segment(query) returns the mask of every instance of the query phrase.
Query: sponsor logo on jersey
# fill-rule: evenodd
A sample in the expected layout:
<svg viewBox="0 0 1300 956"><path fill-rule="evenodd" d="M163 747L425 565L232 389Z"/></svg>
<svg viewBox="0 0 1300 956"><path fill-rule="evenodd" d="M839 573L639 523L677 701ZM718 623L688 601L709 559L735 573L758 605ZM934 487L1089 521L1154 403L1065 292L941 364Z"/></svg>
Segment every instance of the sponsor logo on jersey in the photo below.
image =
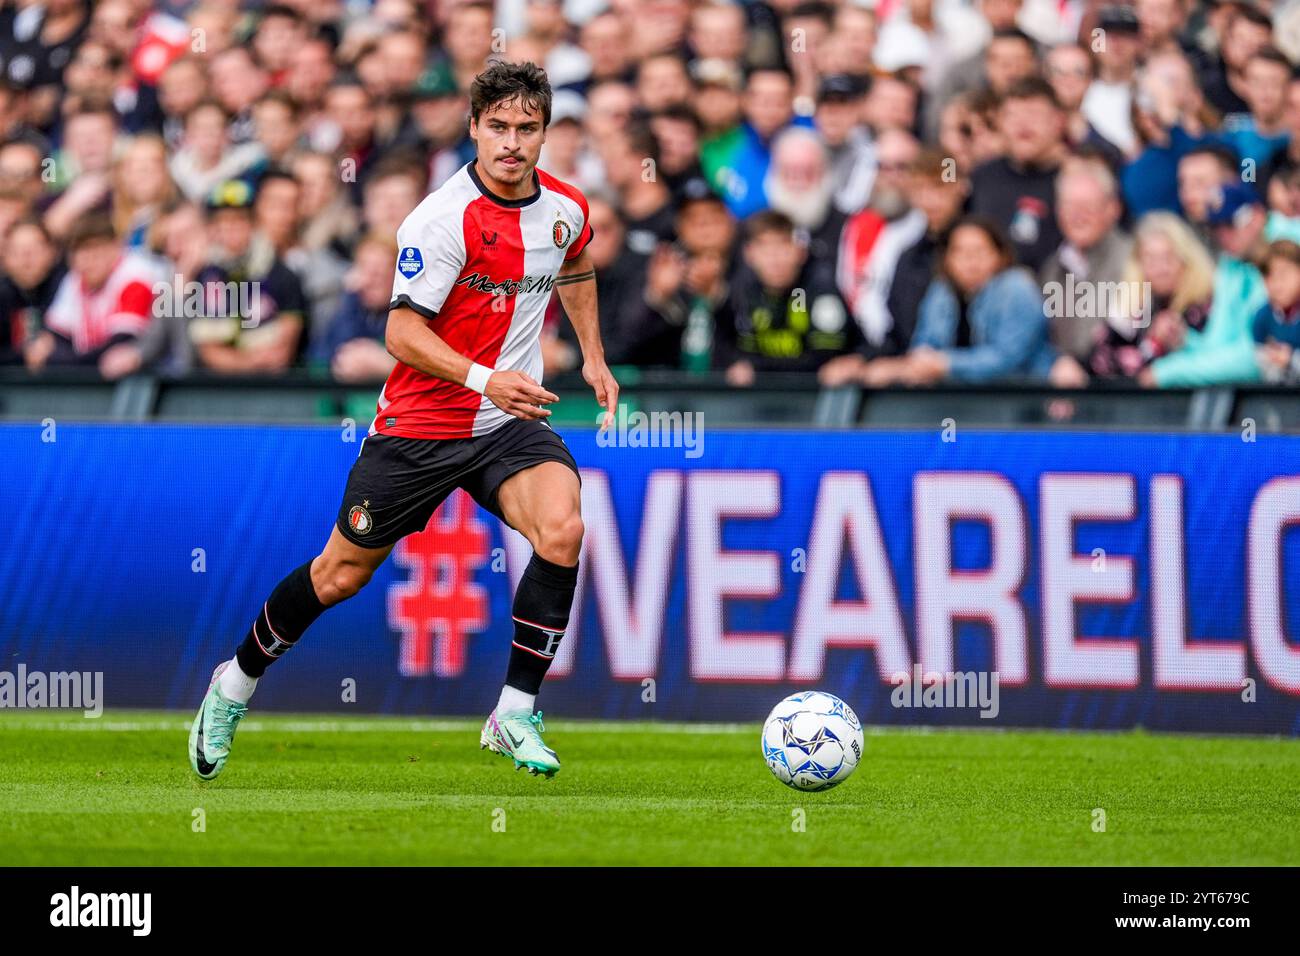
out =
<svg viewBox="0 0 1300 956"><path fill-rule="evenodd" d="M419 249L414 247L406 247L400 250L397 267L398 271L407 279L413 279L418 276L424 267L422 255Z"/></svg>
<svg viewBox="0 0 1300 956"><path fill-rule="evenodd" d="M518 293L550 293L554 285L555 275L527 275L520 279L496 280L489 276L477 272L461 277L456 284L465 286L469 289L491 295L514 295Z"/></svg>

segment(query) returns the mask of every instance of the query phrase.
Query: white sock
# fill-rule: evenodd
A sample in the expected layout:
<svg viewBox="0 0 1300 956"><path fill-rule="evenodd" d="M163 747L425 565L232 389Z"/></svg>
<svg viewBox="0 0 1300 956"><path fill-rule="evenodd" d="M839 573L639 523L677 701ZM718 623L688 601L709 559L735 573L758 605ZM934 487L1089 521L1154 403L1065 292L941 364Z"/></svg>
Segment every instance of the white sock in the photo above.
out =
<svg viewBox="0 0 1300 956"><path fill-rule="evenodd" d="M536 695L531 695L507 685L503 687L496 709L499 715L525 710L531 715L534 711Z"/></svg>
<svg viewBox="0 0 1300 956"><path fill-rule="evenodd" d="M236 656L229 664L219 677L218 684L221 693L228 699L235 702L245 704L249 701L259 680L244 673L240 667Z"/></svg>

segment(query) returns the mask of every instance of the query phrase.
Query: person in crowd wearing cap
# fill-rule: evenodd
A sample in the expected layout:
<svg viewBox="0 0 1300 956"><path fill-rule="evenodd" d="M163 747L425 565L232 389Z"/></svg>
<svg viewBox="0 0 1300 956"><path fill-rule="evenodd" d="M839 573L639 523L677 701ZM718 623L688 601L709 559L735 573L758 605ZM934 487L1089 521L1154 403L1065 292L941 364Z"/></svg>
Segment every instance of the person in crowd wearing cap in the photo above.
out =
<svg viewBox="0 0 1300 956"><path fill-rule="evenodd" d="M469 136L465 115L468 108L468 99L458 88L449 64L440 61L421 73L411 92L410 114L411 124L409 142L400 139L392 145L399 146L413 144L428 157L428 189L435 190L475 155L473 143Z"/></svg>
<svg viewBox="0 0 1300 956"><path fill-rule="evenodd" d="M1006 155L977 167L972 174L971 213L990 218L1002 228L1013 243L1020 263L1036 271L1060 244L1061 238L1054 211L1056 174L1067 151L1064 140L1064 116L1051 85L1040 79L1030 79L1017 84L1004 96L998 111L998 125L1005 139Z"/></svg>
<svg viewBox="0 0 1300 956"><path fill-rule="evenodd" d="M714 59L702 59L694 62L691 67L692 76L696 89L694 106L701 123L700 163L708 180L717 188L724 166L739 147L744 135L741 126L743 119L742 77L739 68L732 62Z"/></svg>
<svg viewBox="0 0 1300 956"><path fill-rule="evenodd" d="M1209 245L1213 245L1212 229L1208 222L1210 211L1222 188L1240 180L1240 170L1235 153L1228 147L1221 144L1204 143L1189 150L1179 159L1177 170L1177 192L1182 214L1197 232L1202 241Z"/></svg>
<svg viewBox="0 0 1300 956"><path fill-rule="evenodd" d="M918 155L919 146L912 134L891 128L880 135L876 143L878 171L874 181L871 201L864 210L848 218L841 233L835 263L837 285L868 347L877 349L882 346L893 324L887 303L897 261L902 252L921 238L926 229L926 215L910 206L907 191L909 172Z"/></svg>
<svg viewBox="0 0 1300 956"><path fill-rule="evenodd" d="M45 315L45 329L26 345L25 362L32 371L51 365L88 365L97 368L106 379L116 379L140 369L144 356L135 343L154 320L155 285L164 278L154 262L145 256L125 249L108 215L90 214L77 221L69 235L70 269L61 281Z"/></svg>
<svg viewBox="0 0 1300 956"><path fill-rule="evenodd" d="M1252 319L1267 299L1267 290L1259 266L1264 261L1268 243L1278 239L1300 240L1300 221L1274 213L1270 214L1253 188L1247 183L1233 182L1220 188L1211 200L1207 218L1219 250L1214 276L1213 306L1201 333L1189 333L1182 348L1153 362L1139 376L1141 384L1165 387L1192 387L1256 381L1260 378L1251 332Z"/></svg>
<svg viewBox="0 0 1300 956"><path fill-rule="evenodd" d="M1243 74L1242 94L1249 107L1249 112L1224 116L1222 128L1214 138L1230 146L1244 163L1248 163L1259 181L1258 171L1289 145L1290 135L1286 122L1287 88L1294 67L1283 53L1274 46L1265 46L1255 51L1247 61Z"/></svg>
<svg viewBox="0 0 1300 956"><path fill-rule="evenodd" d="M298 277L277 257L270 241L255 232L253 214L254 195L251 187L243 180L232 180L217 188L207 200L212 247L208 263L198 272L197 280L203 291L200 314L190 317L190 334L200 366L216 372L240 374L263 374L281 372L296 361L307 320L305 300Z"/></svg>
<svg viewBox="0 0 1300 956"><path fill-rule="evenodd" d="M1080 108L1092 127L1126 156L1135 155L1139 145L1132 121L1133 90L1140 55L1142 50L1137 17L1131 7L1115 5L1103 7L1099 13L1098 27L1103 33L1105 42L1096 53L1097 76L1089 86Z"/></svg>
<svg viewBox="0 0 1300 956"><path fill-rule="evenodd" d="M1289 240L1276 240L1269 245L1262 268L1267 292L1267 301L1253 317L1251 332L1261 376L1265 381L1290 385L1300 384L1300 246Z"/></svg>
<svg viewBox="0 0 1300 956"><path fill-rule="evenodd" d="M869 202L876 171L876 161L870 131L861 121L868 83L864 78L846 73L825 75L818 89L814 119L815 128L827 150L835 208L848 216L859 211Z"/></svg>

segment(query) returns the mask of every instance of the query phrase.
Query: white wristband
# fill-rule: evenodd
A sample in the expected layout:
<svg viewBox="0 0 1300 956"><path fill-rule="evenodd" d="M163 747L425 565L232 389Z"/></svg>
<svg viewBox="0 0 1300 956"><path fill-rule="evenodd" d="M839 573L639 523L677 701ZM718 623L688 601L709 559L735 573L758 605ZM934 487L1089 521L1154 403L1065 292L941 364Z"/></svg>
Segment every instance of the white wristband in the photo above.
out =
<svg viewBox="0 0 1300 956"><path fill-rule="evenodd" d="M481 394L485 392L488 381L495 370L473 362L465 381L465 386Z"/></svg>

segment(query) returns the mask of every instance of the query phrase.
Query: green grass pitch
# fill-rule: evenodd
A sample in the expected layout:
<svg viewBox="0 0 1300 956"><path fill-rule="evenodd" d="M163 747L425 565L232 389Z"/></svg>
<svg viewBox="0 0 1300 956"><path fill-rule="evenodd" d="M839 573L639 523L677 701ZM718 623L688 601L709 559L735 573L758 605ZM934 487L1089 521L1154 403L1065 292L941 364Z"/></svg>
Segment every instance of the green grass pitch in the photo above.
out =
<svg viewBox="0 0 1300 956"><path fill-rule="evenodd" d="M760 759L757 725L665 725L549 720L547 738L565 763L556 779L536 779L478 746L478 721L252 715L240 728L231 760L220 779L206 784L193 776L186 761L187 715L110 711L97 720L66 712L0 712L0 865L328 865L332 864L765 865L908 865L1005 864L1294 865L1300 862L1300 740L1117 733L867 730L864 762L846 784L825 793L799 793L777 783ZM1095 810L1105 811L1105 832L1094 830Z"/></svg>

